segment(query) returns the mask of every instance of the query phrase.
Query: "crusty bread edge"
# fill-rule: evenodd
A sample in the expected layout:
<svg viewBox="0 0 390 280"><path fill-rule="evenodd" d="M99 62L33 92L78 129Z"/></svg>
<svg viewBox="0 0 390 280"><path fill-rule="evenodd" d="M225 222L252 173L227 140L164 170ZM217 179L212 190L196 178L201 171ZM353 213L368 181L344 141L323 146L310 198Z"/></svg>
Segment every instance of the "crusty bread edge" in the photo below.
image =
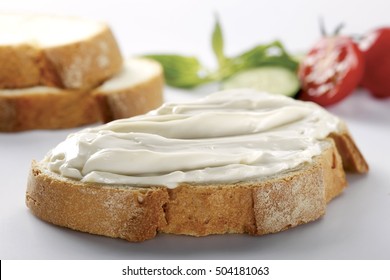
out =
<svg viewBox="0 0 390 280"><path fill-rule="evenodd" d="M93 96L87 91L61 90L54 93L39 92L26 94L10 95L0 95L0 131L9 132L13 132L36 129L57 129L70 128L97 122L99 121L99 110Z"/></svg>
<svg viewBox="0 0 390 280"><path fill-rule="evenodd" d="M123 59L117 42L110 28L105 23L102 27L102 31L91 37L85 40L61 46L48 48L43 48L43 56L46 60L43 65L47 66L40 70L43 74L41 83L45 85L74 89L90 89L95 87L104 81L108 79L120 71L123 65ZM61 84L50 78L53 76L47 74L54 71L60 79Z"/></svg>
<svg viewBox="0 0 390 280"><path fill-rule="evenodd" d="M344 133L332 133L328 136L335 141L336 146L341 156L344 168L347 172L359 173L363 174L369 172L369 165L360 151L347 128L344 123L342 129Z"/></svg>

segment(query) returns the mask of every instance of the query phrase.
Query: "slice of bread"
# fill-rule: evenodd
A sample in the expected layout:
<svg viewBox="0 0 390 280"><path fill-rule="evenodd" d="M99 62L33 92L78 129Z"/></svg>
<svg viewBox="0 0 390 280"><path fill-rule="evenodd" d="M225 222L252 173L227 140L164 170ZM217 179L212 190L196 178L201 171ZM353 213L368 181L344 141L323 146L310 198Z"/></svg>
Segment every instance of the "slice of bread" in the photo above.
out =
<svg viewBox="0 0 390 280"><path fill-rule="evenodd" d="M320 218L325 212L326 204L333 198L341 193L347 184L344 169L349 166L354 166L351 171L366 173L369 167L358 150L345 126L341 125L339 130L320 141L320 153L310 160L293 167L270 175L230 182L181 182L174 188L162 185L136 185L87 182L65 177L52 171L49 161L33 162L28 182L26 197L26 204L36 216L51 223L80 231L133 241L141 241L153 238L158 232L199 236L229 233L245 233L256 235L278 232ZM128 158L137 166L146 163L142 160L135 158ZM93 144L88 136L84 145ZM172 165L167 160L160 165ZM117 125L116 130L125 133ZM60 155L59 160L63 159L66 155ZM135 137L137 143L143 141ZM114 145L116 140L107 144ZM201 139L194 141L199 144ZM140 118L134 118L135 123ZM188 158L188 162L194 159Z"/></svg>
<svg viewBox="0 0 390 280"><path fill-rule="evenodd" d="M135 59L128 59L122 71L111 79L105 82L93 91L93 94L98 103L101 117L104 122L108 122L117 119L130 117L145 113L160 106L163 101L163 90L164 84L163 71L160 64L152 60L144 58L139 58Z"/></svg>
<svg viewBox="0 0 390 280"><path fill-rule="evenodd" d="M23 88L41 85L70 89L89 89L96 86L121 70L122 64L122 59L118 45L109 27L103 23L78 18L40 15L0 14L0 59L1 63L0 72L0 88Z"/></svg>
<svg viewBox="0 0 390 280"><path fill-rule="evenodd" d="M162 103L163 81L163 75L161 66L153 61L141 58L129 58L125 62L121 71L98 88L91 90L70 90L51 87L35 87L23 89L6 89L0 90L0 131L18 131L34 129L54 129L75 127L100 121L109 121L114 119L128 117L147 112L158 107Z"/></svg>

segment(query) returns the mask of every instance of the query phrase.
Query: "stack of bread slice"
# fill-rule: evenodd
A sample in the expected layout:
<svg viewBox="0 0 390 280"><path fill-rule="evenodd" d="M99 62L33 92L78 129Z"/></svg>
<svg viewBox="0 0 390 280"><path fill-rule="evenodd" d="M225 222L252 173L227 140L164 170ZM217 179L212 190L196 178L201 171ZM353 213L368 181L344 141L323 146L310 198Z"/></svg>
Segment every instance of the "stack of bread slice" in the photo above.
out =
<svg viewBox="0 0 390 280"><path fill-rule="evenodd" d="M75 127L100 121L109 121L114 119L127 117L146 112L159 106L162 102L163 76L161 66L156 62L141 58L131 58L123 60L119 47L109 27L104 23L79 18L38 15L0 14L0 131L19 131L33 129L51 129Z"/></svg>

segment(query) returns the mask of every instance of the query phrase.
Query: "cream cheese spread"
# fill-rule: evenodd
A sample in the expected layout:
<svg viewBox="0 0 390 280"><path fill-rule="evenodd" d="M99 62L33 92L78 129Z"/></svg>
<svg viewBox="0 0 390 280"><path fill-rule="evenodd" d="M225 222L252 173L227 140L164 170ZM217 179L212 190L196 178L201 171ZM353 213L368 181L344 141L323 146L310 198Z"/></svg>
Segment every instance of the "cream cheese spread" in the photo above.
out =
<svg viewBox="0 0 390 280"><path fill-rule="evenodd" d="M154 185L164 185L172 189L182 182L210 183L231 182L254 180L288 170L311 160L322 151L321 140L327 137L330 133L340 131L341 121L316 104L294 100L290 98L247 89L238 89L217 92L195 102L181 103L168 103L148 114L114 121L97 127L85 129L70 135L44 158L50 170L63 176L86 182L94 182L106 184L147 186Z"/></svg>

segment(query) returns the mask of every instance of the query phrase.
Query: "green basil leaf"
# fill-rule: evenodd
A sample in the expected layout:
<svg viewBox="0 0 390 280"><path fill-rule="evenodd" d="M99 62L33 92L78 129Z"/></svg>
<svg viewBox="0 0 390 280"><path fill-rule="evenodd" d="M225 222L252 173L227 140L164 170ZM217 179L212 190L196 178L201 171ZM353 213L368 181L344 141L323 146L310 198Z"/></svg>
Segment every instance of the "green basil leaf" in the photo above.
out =
<svg viewBox="0 0 390 280"><path fill-rule="evenodd" d="M219 21L218 17L216 15L215 20L215 24L214 29L212 35L212 48L217 59L219 66L221 67L224 65L226 58L224 54L224 43L222 30Z"/></svg>
<svg viewBox="0 0 390 280"><path fill-rule="evenodd" d="M223 80L243 70L264 66L278 66L283 67L295 72L298 67L298 61L290 56L279 41L275 41L269 44L259 45L254 47L235 57L226 57L224 54L224 44L222 30L217 16L212 36L212 45L213 51L217 59L219 67L213 71L209 71L205 69L197 58L192 56L185 56L165 54L159 55L158 54L145 56L159 61L164 69L165 80L167 84L174 87L185 88L192 88L208 82Z"/></svg>
<svg viewBox="0 0 390 280"><path fill-rule="evenodd" d="M164 72L164 77L167 84L174 87L185 88L191 88L211 81L206 71L197 58L191 56L171 55L147 55L143 57L145 57L156 60L162 65Z"/></svg>
<svg viewBox="0 0 390 280"><path fill-rule="evenodd" d="M233 64L237 64L235 65L236 70L240 70L262 66L269 65L279 66L287 68L293 71L296 71L298 67L298 63L287 52L283 46L280 41L275 41L269 44L257 46L245 52L234 59Z"/></svg>

